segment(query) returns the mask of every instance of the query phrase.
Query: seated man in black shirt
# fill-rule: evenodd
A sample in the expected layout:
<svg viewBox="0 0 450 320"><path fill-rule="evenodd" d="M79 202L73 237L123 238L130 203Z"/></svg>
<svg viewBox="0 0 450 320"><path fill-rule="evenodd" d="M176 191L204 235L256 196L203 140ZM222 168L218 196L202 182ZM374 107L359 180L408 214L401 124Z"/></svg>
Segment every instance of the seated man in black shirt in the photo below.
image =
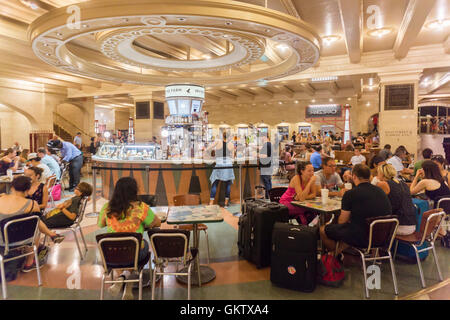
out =
<svg viewBox="0 0 450 320"><path fill-rule="evenodd" d="M329 224L320 228L320 235L323 242L330 253L334 253L336 246L336 240L341 242L338 249L337 255L348 246L363 247L367 247L369 234L366 219L372 217L390 215L392 211L392 207L388 198L381 188L375 186L370 183L370 168L362 164L356 164L352 171L352 178L356 187L344 193L342 200L341 212L338 220L338 224Z"/></svg>

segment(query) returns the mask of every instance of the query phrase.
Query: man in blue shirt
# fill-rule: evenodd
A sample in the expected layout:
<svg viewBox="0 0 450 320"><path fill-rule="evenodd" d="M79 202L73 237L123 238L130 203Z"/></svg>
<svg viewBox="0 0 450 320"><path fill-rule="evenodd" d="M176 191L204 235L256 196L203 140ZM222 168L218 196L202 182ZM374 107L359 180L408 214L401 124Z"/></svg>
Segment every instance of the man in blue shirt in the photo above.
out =
<svg viewBox="0 0 450 320"><path fill-rule="evenodd" d="M320 145L319 145L313 149L315 149L315 152L311 155L310 160L310 161L314 168L314 171L317 171L321 169L322 162L321 155L322 146Z"/></svg>
<svg viewBox="0 0 450 320"><path fill-rule="evenodd" d="M38 149L37 155L41 158L41 163L47 165L52 173L52 174L56 175L57 180L60 180L61 176L61 169L59 165L54 158L47 155L46 149L42 147Z"/></svg>
<svg viewBox="0 0 450 320"><path fill-rule="evenodd" d="M65 190L73 191L75 187L79 184L80 180L81 172L81 168L83 164L83 156L81 151L75 146L72 143L63 141L56 139L48 142L47 147L55 149L59 149L61 153L62 161L69 163L69 187Z"/></svg>

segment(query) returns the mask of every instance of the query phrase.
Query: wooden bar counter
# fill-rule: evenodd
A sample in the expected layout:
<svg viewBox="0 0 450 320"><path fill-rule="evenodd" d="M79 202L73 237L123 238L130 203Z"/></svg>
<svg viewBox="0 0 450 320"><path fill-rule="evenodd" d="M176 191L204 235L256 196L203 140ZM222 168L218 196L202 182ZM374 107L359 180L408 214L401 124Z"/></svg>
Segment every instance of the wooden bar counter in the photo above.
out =
<svg viewBox="0 0 450 320"><path fill-rule="evenodd" d="M102 198L111 199L115 184L120 178L130 176L136 179L138 186L138 194L147 194L156 195L157 206L173 205L173 196L181 194L200 194L202 204L208 204L210 197L211 183L209 179L216 163L212 160L194 159L194 161L186 160L145 160L113 160L92 156L93 166L97 172L100 171L102 190ZM240 192L239 167L242 166L242 199L254 196L254 186L260 184L259 171L255 159L236 159L233 165L235 179L231 187L230 203L239 203L240 199L239 190ZM224 204L225 186L223 183L219 183L214 204Z"/></svg>

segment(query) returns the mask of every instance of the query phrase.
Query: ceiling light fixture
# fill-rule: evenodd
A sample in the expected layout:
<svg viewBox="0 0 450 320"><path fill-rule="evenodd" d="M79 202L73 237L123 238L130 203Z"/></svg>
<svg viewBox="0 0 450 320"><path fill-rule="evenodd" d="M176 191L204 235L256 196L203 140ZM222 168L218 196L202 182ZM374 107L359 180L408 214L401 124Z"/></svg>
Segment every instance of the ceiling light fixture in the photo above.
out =
<svg viewBox="0 0 450 320"><path fill-rule="evenodd" d="M326 77L316 77L311 79L311 82L321 82L330 81L334 81L338 80L338 77L336 76L330 76Z"/></svg>
<svg viewBox="0 0 450 320"><path fill-rule="evenodd" d="M311 102L314 103L317 101L314 99L312 99Z"/></svg>
<svg viewBox="0 0 450 320"><path fill-rule="evenodd" d="M290 48L289 47L289 46L285 44L279 44L275 46L277 47L276 48L282 51L284 51Z"/></svg>
<svg viewBox="0 0 450 320"><path fill-rule="evenodd" d="M186 21L186 18L182 17L177 18L178 21Z"/></svg>
<svg viewBox="0 0 450 320"><path fill-rule="evenodd" d="M282 103L280 100L279 102L280 106Z"/></svg>
<svg viewBox="0 0 450 320"><path fill-rule="evenodd" d="M426 26L429 29L437 30L441 30L445 28L446 27L450 26L450 19L437 19L439 20L434 20L427 23Z"/></svg>
<svg viewBox="0 0 450 320"><path fill-rule="evenodd" d="M333 99L331 98L330 97L329 102L333 102Z"/></svg>
<svg viewBox="0 0 450 320"><path fill-rule="evenodd" d="M300 102L297 100L295 100L295 103L298 104Z"/></svg>
<svg viewBox="0 0 450 320"><path fill-rule="evenodd" d="M232 25L232 22L231 21L227 21L225 24L228 26Z"/></svg>
<svg viewBox="0 0 450 320"><path fill-rule="evenodd" d="M392 29L390 28L385 27L381 28L373 29L367 32L368 35L372 37L375 37L380 38L392 32Z"/></svg>
<svg viewBox="0 0 450 320"><path fill-rule="evenodd" d="M322 39L327 46L331 44L336 41L340 40L341 38L341 36L337 35L326 35L328 36L323 36Z"/></svg>
<svg viewBox="0 0 450 320"><path fill-rule="evenodd" d="M346 99L349 101L352 99L350 97Z"/></svg>

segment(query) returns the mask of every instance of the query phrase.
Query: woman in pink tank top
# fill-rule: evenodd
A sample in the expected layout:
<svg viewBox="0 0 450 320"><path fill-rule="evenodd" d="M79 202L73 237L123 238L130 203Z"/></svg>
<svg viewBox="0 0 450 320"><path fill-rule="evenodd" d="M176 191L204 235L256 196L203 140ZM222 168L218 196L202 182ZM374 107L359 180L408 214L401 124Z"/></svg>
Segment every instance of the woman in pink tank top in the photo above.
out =
<svg viewBox="0 0 450 320"><path fill-rule="evenodd" d="M289 211L289 216L296 219L301 224L307 224L307 220L305 216L305 209L298 207L292 205L291 202L295 200L302 201L309 199L314 199L316 195L316 185L315 183L316 177L314 174L314 169L312 165L308 160L304 162L299 162L297 166L297 174L292 178L286 191L280 199L280 203L288 207Z"/></svg>

